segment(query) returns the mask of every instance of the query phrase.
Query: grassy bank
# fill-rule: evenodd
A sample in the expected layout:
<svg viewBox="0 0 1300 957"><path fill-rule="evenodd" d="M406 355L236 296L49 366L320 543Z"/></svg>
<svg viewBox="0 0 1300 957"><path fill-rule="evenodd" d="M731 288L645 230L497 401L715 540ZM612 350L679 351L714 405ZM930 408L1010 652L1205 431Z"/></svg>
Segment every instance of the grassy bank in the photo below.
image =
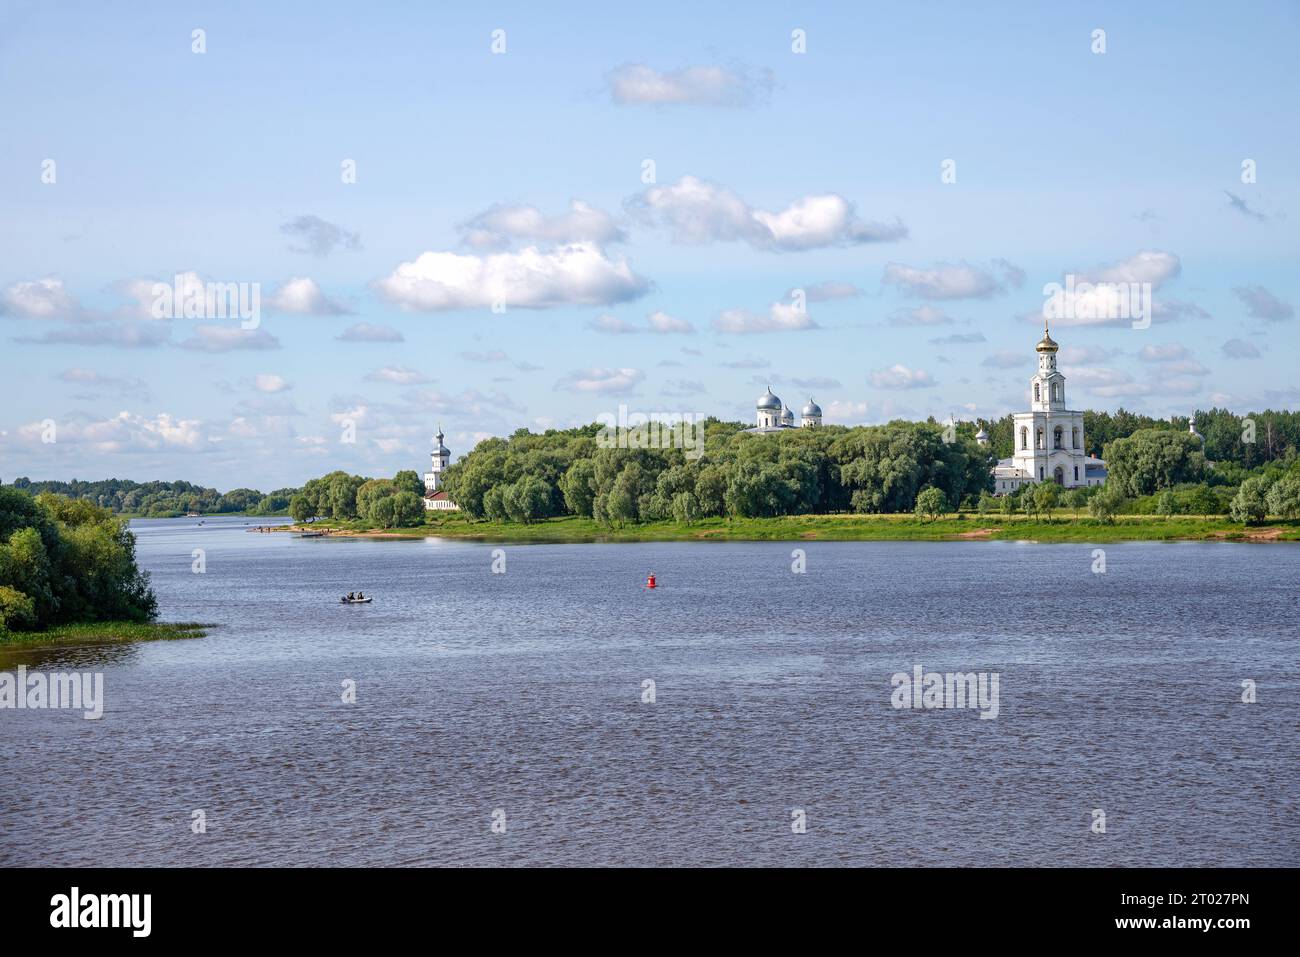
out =
<svg viewBox="0 0 1300 957"><path fill-rule="evenodd" d="M56 646L113 644L163 640L173 640L204 637L212 626L198 623L145 623L123 622L95 622L65 625L39 632L13 632L0 630L0 651L13 649Z"/></svg>
<svg viewBox="0 0 1300 957"><path fill-rule="evenodd" d="M1245 527L1224 517L1162 516L1118 516L1112 524L1098 522L1081 513L1059 513L1050 521L1020 516L961 514L926 522L909 515L815 515L741 519L707 519L688 525L671 522L646 523L615 528L603 527L587 517L558 517L530 524L475 522L459 514L430 519L427 524L412 528L378 529L361 522L316 522L310 528L338 534L372 535L397 538L437 536L489 541L540 542L665 541L933 540L1030 540L1042 542L1107 542L1156 540L1300 541L1300 522L1282 521L1258 527Z"/></svg>

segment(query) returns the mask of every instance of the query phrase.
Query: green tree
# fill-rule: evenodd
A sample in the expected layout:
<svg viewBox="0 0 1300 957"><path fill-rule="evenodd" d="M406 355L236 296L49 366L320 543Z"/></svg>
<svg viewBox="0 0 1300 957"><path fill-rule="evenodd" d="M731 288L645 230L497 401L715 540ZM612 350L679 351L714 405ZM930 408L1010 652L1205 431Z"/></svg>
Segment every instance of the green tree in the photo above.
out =
<svg viewBox="0 0 1300 957"><path fill-rule="evenodd" d="M1249 525L1262 521L1268 513L1268 503L1267 498L1270 488L1268 479L1263 476L1254 476L1244 481L1230 504L1230 515L1233 521Z"/></svg>
<svg viewBox="0 0 1300 957"><path fill-rule="evenodd" d="M1300 473L1292 472L1275 481L1268 491L1266 498L1268 513L1287 519L1294 519L1300 515Z"/></svg>
<svg viewBox="0 0 1300 957"><path fill-rule="evenodd" d="M1032 493L1036 513L1047 517L1051 523L1053 510L1059 505L1061 487L1054 482L1043 482L1033 488Z"/></svg>
<svg viewBox="0 0 1300 957"><path fill-rule="evenodd" d="M929 485L918 493L914 510L916 517L933 521L947 510L947 502L942 490Z"/></svg>
<svg viewBox="0 0 1300 957"><path fill-rule="evenodd" d="M1157 497L1156 512L1160 516L1169 517L1179 512L1179 506L1177 497L1172 490L1166 490Z"/></svg>
<svg viewBox="0 0 1300 957"><path fill-rule="evenodd" d="M293 496L289 504L290 515L296 523L303 523L317 516L317 512L315 506L304 494L300 493Z"/></svg>
<svg viewBox="0 0 1300 957"><path fill-rule="evenodd" d="M1113 485L1129 496L1149 495L1182 483L1202 482L1206 471L1206 459L1200 443L1191 435L1166 429L1141 429L1124 438L1117 439L1106 446L1105 456L1108 470L1107 485Z"/></svg>
<svg viewBox="0 0 1300 957"><path fill-rule="evenodd" d="M1118 486L1113 486L1108 482L1100 490L1089 497L1088 508L1091 517L1106 524L1112 524L1115 516L1123 506L1125 499L1123 492Z"/></svg>
<svg viewBox="0 0 1300 957"><path fill-rule="evenodd" d="M423 481L414 470L400 470L394 476L393 483L397 490L409 492L417 498L422 499L425 492Z"/></svg>

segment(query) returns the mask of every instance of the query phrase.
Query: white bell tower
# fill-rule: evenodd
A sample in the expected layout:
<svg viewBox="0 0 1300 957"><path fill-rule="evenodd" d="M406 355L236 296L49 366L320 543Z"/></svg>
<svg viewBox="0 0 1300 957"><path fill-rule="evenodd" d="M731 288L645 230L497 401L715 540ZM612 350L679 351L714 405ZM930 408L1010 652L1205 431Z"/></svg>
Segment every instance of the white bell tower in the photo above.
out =
<svg viewBox="0 0 1300 957"><path fill-rule="evenodd" d="M450 450L443 444L444 434L440 426L435 438L436 445L431 454L431 470L423 476L426 494L432 494L440 489L443 471L448 467L450 456Z"/></svg>

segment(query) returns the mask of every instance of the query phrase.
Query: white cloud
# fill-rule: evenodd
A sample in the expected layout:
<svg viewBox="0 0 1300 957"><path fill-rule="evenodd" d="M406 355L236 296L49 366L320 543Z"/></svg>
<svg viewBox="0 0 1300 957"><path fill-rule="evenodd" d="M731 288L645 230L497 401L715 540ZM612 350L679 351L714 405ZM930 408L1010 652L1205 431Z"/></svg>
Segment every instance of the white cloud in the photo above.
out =
<svg viewBox="0 0 1300 957"><path fill-rule="evenodd" d="M1125 260L1101 265L1075 275L1076 288L1071 292L1067 283L1055 284L1060 288L1049 295L1046 287L1043 293L1048 296L1040 312L1026 315L1026 319L1041 322L1043 315L1051 315L1053 324L1066 327L1083 326L1128 325L1138 318L1135 311L1142 306L1141 284L1149 283L1153 292L1182 272L1179 256L1161 251L1143 250ZM1153 299L1150 320L1170 321L1185 317L1204 317L1205 311L1194 305L1176 300L1157 301Z"/></svg>
<svg viewBox="0 0 1300 957"><path fill-rule="evenodd" d="M402 385L424 384L430 381L424 374L404 366L387 366L371 371L365 378L370 381L376 381Z"/></svg>
<svg viewBox="0 0 1300 957"><path fill-rule="evenodd" d="M22 319L46 319L76 321L91 318L76 299L66 289L62 279L48 277L42 279L18 282L0 293L0 314Z"/></svg>
<svg viewBox="0 0 1300 957"><path fill-rule="evenodd" d="M654 311L648 317L648 322L653 331L662 334L692 334L695 330L690 322L672 316L662 311Z"/></svg>
<svg viewBox="0 0 1300 957"><path fill-rule="evenodd" d="M607 213L577 199L571 200L568 213L548 218L534 206L497 204L460 225L466 244L481 249L497 249L506 247L514 240L526 240L544 243L565 244L579 242L588 242L598 245L621 241L626 237Z"/></svg>
<svg viewBox="0 0 1300 957"><path fill-rule="evenodd" d="M284 282L268 297L267 304L270 309L279 312L306 315L338 315L347 314L349 310L326 296L314 280L307 277L294 277Z"/></svg>
<svg viewBox="0 0 1300 957"><path fill-rule="evenodd" d="M748 334L772 332L805 330L818 328L806 310L799 309L790 303L772 303L767 313L757 313L744 309L725 310L714 320L713 327L716 331L732 334Z"/></svg>
<svg viewBox="0 0 1300 957"><path fill-rule="evenodd" d="M77 418L60 422L57 435L58 443L85 444L100 452L152 451L167 448L197 449L205 446L209 441L199 420L178 419L164 412L149 418L121 410L116 416L100 420ZM43 422L33 422L18 428L17 433L21 440L37 443L41 441L44 426Z"/></svg>
<svg viewBox="0 0 1300 957"><path fill-rule="evenodd" d="M304 242L305 246L290 246L291 251L324 257L337 248L360 249L360 238L358 233L349 231L336 224L328 222L315 215L307 214L287 222L280 227L280 231L284 234L297 237Z"/></svg>
<svg viewBox="0 0 1300 957"><path fill-rule="evenodd" d="M936 384L929 373L922 369L911 369L901 364L895 364L888 369L873 371L870 377L872 385L878 388L889 389L907 389L931 387Z"/></svg>
<svg viewBox="0 0 1300 957"><path fill-rule="evenodd" d="M865 423L868 412L868 404L864 402L859 402L837 400L822 404L823 412L823 421L827 424L857 425Z"/></svg>
<svg viewBox="0 0 1300 957"><path fill-rule="evenodd" d="M898 286L904 295L931 300L944 300L970 298L987 299L1004 291L1003 285L989 272L966 263L940 263L931 268L927 269L892 262L885 265L882 281L887 284Z"/></svg>
<svg viewBox="0 0 1300 957"><path fill-rule="evenodd" d="M481 256L426 251L413 262L402 262L390 275L374 284L384 297L406 309L424 311L488 308L499 302L510 308L542 309L566 305L607 305L636 298L648 291L649 281L633 273L626 259L611 261L599 247L588 243L575 243L544 252L532 246L519 251Z"/></svg>
<svg viewBox="0 0 1300 957"><path fill-rule="evenodd" d="M776 212L751 207L733 191L687 174L673 185L652 187L628 201L629 208L646 222L668 228L675 242L694 244L743 240L758 249L773 251L793 251L899 240L908 234L902 223L865 222L858 217L852 204L837 194L809 195Z"/></svg>
<svg viewBox="0 0 1300 957"><path fill-rule="evenodd" d="M640 331L636 325L627 320L608 314L601 314L589 323L589 327L595 331L610 334L632 334Z"/></svg>
<svg viewBox="0 0 1300 957"><path fill-rule="evenodd" d="M838 300L859 297L864 294L862 289L852 283L839 281L825 281L804 287L804 291L808 301L813 302ZM787 298L792 298L793 290L787 294Z"/></svg>
<svg viewBox="0 0 1300 957"><path fill-rule="evenodd" d="M1137 354L1141 360L1147 362L1169 362L1186 358L1191 355L1190 351L1183 345L1175 343L1144 346Z"/></svg>
<svg viewBox="0 0 1300 957"><path fill-rule="evenodd" d="M263 373L254 376L253 383L254 387L257 391L270 394L287 390L292 387L284 378L277 374Z"/></svg>
<svg viewBox="0 0 1300 957"><path fill-rule="evenodd" d="M236 350L259 350L276 349L280 347L279 340L264 330L247 330L234 326L200 325L195 328L192 337L180 343L180 347L186 349L211 352L224 352Z"/></svg>
<svg viewBox="0 0 1300 957"><path fill-rule="evenodd" d="M697 105L739 107L747 106L766 97L772 87L772 74L765 70L729 69L714 65L693 66L671 71L658 71L644 64L623 64L606 74L605 80L611 98L616 104L671 105Z"/></svg>
<svg viewBox="0 0 1300 957"><path fill-rule="evenodd" d="M643 381L644 373L636 368L592 368L584 370L574 370L558 381L555 388L581 394L626 394Z"/></svg>

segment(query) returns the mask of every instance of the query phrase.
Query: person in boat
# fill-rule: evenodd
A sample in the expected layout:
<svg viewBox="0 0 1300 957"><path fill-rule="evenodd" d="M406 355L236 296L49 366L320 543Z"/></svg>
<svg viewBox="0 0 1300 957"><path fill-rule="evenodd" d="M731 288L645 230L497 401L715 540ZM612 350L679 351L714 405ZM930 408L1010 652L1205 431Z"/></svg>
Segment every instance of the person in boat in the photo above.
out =
<svg viewBox="0 0 1300 957"><path fill-rule="evenodd" d="M349 592L347 596L347 600L350 601L354 600L355 596L353 592Z"/></svg>
<svg viewBox="0 0 1300 957"><path fill-rule="evenodd" d="M364 594L360 592L358 592L356 598L357 596L357 600L363 600L364 598Z"/></svg>

